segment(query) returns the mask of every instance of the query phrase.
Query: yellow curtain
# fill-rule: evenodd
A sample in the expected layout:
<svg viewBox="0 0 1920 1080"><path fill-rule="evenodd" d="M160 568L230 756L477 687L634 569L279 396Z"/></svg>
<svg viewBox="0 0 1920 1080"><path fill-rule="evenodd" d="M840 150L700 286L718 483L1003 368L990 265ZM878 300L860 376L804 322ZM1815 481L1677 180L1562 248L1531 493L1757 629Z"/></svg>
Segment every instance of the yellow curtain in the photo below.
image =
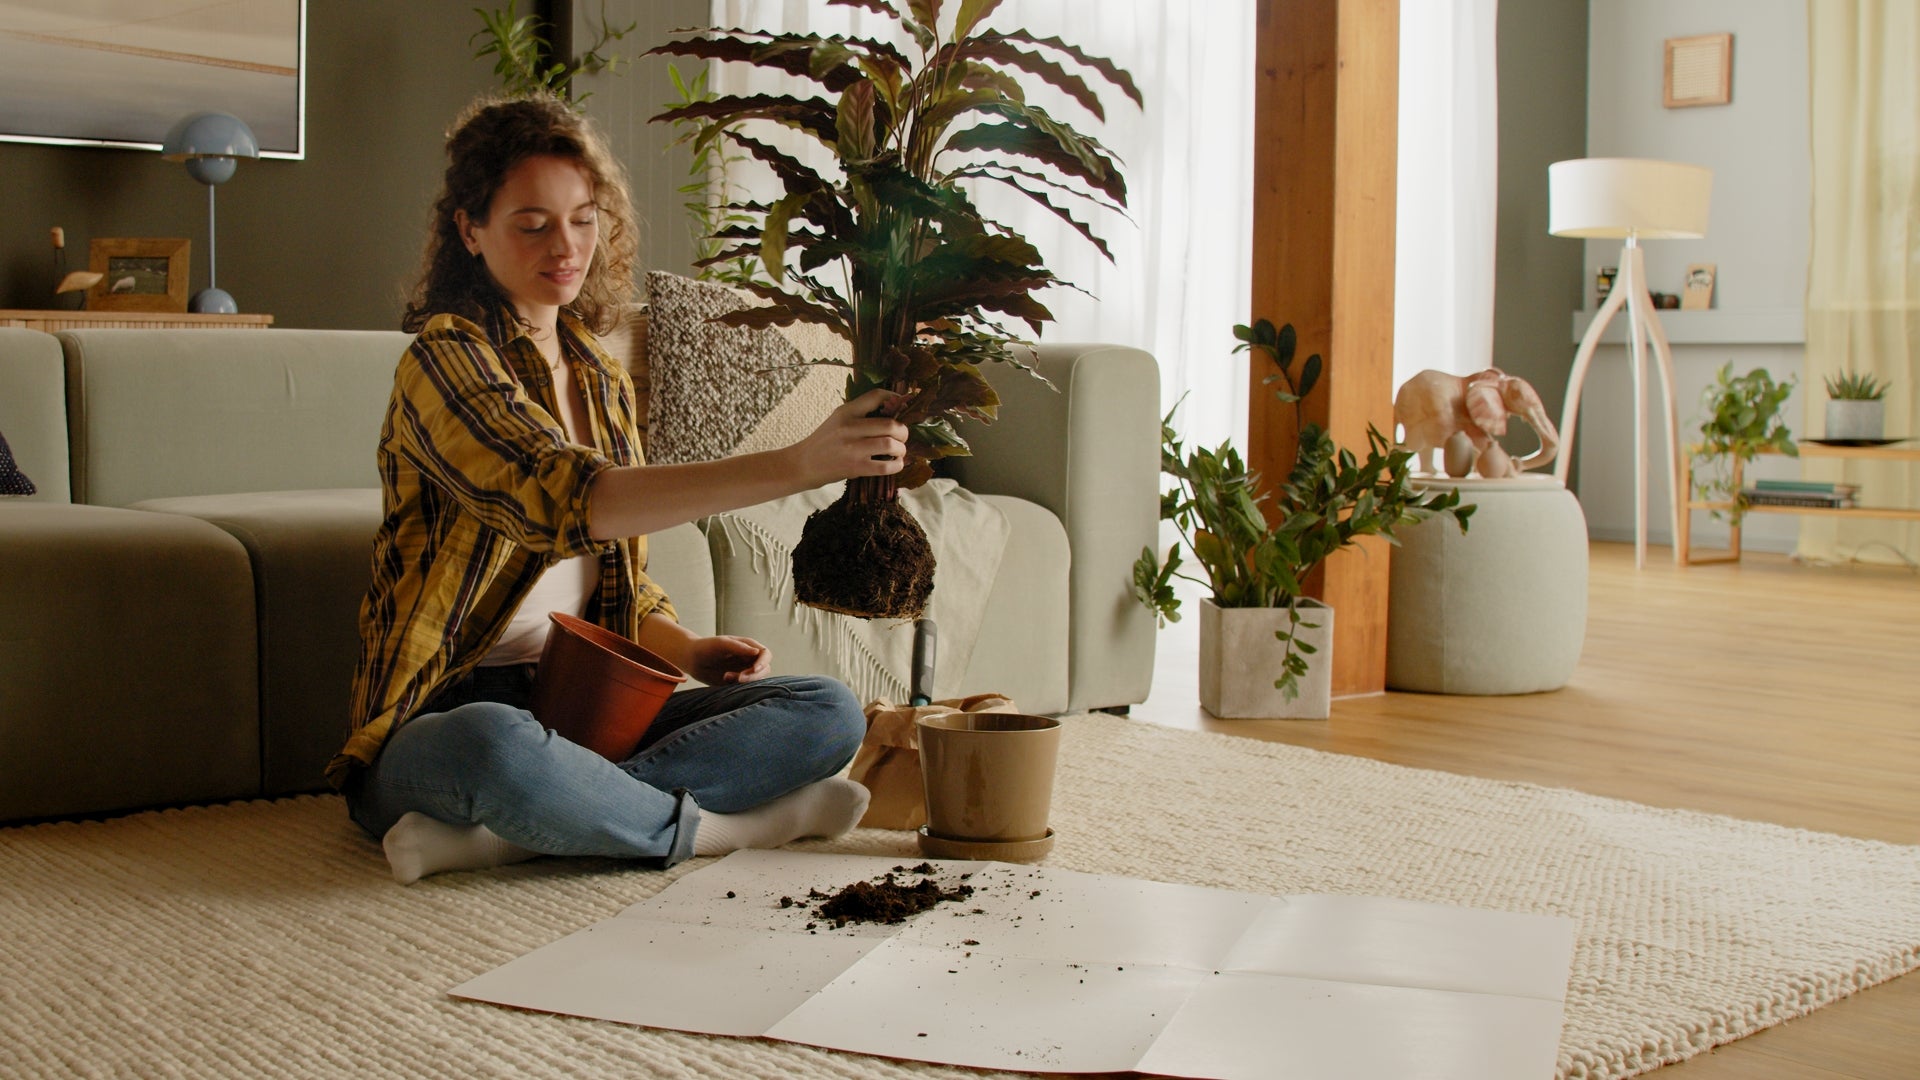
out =
<svg viewBox="0 0 1920 1080"><path fill-rule="evenodd" d="M1805 433L1824 433L1825 377L1846 370L1873 374L1892 384L1884 399L1887 435L1920 437L1920 5L1907 0L1817 0L1808 4L1812 173L1811 237L1806 318ZM1799 554L1812 558L1891 562L1920 560L1920 524L1895 521L1803 516ZM1863 505L1920 507L1920 463L1814 459L1805 466L1808 477L1858 483Z"/></svg>

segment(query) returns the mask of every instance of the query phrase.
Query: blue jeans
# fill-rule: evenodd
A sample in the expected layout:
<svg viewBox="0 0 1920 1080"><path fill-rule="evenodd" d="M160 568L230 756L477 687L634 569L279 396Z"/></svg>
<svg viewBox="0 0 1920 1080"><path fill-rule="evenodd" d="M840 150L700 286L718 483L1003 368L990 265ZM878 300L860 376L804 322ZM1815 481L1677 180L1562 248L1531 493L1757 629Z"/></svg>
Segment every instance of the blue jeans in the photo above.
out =
<svg viewBox="0 0 1920 1080"><path fill-rule="evenodd" d="M747 810L834 774L849 762L865 736L866 722L858 699L839 681L817 676L772 677L754 682L690 689L672 695L632 756L617 764L544 728L525 708L531 687L531 665L506 669L482 669L450 689L392 733L377 759L350 781L345 791L352 819L378 839L406 812L417 811L450 824L482 824L514 845L548 854L609 856L655 860L667 867L690 856L701 807L723 814Z"/></svg>

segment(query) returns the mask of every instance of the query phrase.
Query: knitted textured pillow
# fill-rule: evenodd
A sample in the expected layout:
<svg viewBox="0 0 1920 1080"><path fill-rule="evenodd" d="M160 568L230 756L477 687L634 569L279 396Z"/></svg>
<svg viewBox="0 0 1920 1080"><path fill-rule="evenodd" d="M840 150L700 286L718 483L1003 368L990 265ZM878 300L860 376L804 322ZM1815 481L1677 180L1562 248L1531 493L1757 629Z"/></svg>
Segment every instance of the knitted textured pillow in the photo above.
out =
<svg viewBox="0 0 1920 1080"><path fill-rule="evenodd" d="M37 490L32 482L19 470L4 436L0 434L0 496L26 496L35 494Z"/></svg>
<svg viewBox="0 0 1920 1080"><path fill-rule="evenodd" d="M715 459L791 445L811 432L845 399L846 368L832 365L801 365L813 359L849 360L850 344L826 328L805 324L761 330L732 327L709 320L760 300L727 287L656 271L646 277L649 304L647 365L650 388L646 457L651 464L668 464Z"/></svg>

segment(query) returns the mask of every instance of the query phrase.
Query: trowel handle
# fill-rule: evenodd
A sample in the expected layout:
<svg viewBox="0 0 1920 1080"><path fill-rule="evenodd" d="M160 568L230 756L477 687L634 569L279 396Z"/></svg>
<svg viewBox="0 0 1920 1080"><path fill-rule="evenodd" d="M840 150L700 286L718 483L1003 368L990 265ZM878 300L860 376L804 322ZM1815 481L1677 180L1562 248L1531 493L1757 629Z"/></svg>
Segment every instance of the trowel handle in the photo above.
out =
<svg viewBox="0 0 1920 1080"><path fill-rule="evenodd" d="M937 641L937 634L934 622L929 618L920 618L915 621L910 705L921 706L930 704L933 686Z"/></svg>

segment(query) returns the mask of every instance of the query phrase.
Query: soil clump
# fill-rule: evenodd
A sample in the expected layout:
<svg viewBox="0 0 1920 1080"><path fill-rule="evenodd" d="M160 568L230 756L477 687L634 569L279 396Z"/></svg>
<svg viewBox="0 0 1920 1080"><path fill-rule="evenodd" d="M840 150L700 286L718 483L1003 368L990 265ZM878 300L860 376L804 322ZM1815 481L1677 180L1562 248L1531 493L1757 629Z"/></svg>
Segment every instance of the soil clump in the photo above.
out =
<svg viewBox="0 0 1920 1080"><path fill-rule="evenodd" d="M795 598L803 604L860 618L912 619L922 616L931 594L936 561L929 541L918 522L895 497L871 502L852 499L850 490L830 505L809 515L793 554L792 567Z"/></svg>
<svg viewBox="0 0 1920 1080"><path fill-rule="evenodd" d="M889 872L878 880L853 882L831 894L809 889L809 900L818 900L817 914L840 928L850 923L874 923L897 924L942 902L958 902L973 896L974 888L964 882L945 890L931 876L935 871L931 864L924 862L912 868L894 867L895 871L921 875L920 879L909 884L897 878L895 872ZM790 897L781 897L781 907L790 907L795 903Z"/></svg>

